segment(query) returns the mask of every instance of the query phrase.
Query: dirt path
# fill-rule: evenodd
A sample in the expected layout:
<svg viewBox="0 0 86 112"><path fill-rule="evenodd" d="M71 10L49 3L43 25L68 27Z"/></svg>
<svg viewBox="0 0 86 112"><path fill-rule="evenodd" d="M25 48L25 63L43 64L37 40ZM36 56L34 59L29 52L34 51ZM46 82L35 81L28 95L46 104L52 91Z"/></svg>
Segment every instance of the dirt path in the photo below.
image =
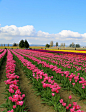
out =
<svg viewBox="0 0 86 112"><path fill-rule="evenodd" d="M20 86L26 95L26 104L29 109L30 107L30 112L55 112L55 111L52 106L48 106L47 104L41 104L42 101L40 96L37 96L33 93L35 92L33 88L32 90L32 84L27 85L29 84L27 83L30 83L30 80L28 80L23 71L20 67L18 63L16 63L18 72L20 75Z"/></svg>
<svg viewBox="0 0 86 112"><path fill-rule="evenodd" d="M6 79L5 72L6 74L5 65L6 67L6 63L5 60L2 64L0 71L0 105L5 103L5 95L1 93L5 93L5 82L4 82ZM0 112L3 110L7 110L4 108L0 108Z"/></svg>

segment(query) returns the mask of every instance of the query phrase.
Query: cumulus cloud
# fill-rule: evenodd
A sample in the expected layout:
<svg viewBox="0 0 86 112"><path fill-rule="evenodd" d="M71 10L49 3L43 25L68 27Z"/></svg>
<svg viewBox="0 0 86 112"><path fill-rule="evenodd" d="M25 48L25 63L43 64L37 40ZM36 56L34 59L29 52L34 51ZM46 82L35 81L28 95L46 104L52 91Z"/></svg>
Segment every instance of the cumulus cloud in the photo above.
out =
<svg viewBox="0 0 86 112"><path fill-rule="evenodd" d="M10 26L7 25L3 27L0 26L0 42L3 43L8 43L6 42L10 41L10 43L18 42L22 39L28 39L30 43L35 44L39 44L39 43L41 44L48 43L52 40L53 40L55 44L55 42L69 43L69 44L73 42L78 42L76 43L85 42L86 40L86 33L82 34L78 33L79 32L75 32L68 30L63 30L60 32L56 34L50 34L47 32L42 32L40 29L37 33L33 25L29 25L20 27L18 27L14 25L10 25Z"/></svg>
<svg viewBox="0 0 86 112"><path fill-rule="evenodd" d="M32 36L30 35L34 36L35 32L35 30L33 26L31 25L29 25L21 27L17 27L14 25L8 26L8 25L4 27L2 27L1 26L0 31L3 35L7 35L11 36L9 35L14 36L18 35L21 36Z"/></svg>
<svg viewBox="0 0 86 112"><path fill-rule="evenodd" d="M38 37L44 37L42 36L46 37L50 37L50 34L47 32L38 31L37 34Z"/></svg>
<svg viewBox="0 0 86 112"><path fill-rule="evenodd" d="M79 32L75 32L68 30L61 30L63 31L59 32L60 35L64 37L81 37L81 34L77 33Z"/></svg>

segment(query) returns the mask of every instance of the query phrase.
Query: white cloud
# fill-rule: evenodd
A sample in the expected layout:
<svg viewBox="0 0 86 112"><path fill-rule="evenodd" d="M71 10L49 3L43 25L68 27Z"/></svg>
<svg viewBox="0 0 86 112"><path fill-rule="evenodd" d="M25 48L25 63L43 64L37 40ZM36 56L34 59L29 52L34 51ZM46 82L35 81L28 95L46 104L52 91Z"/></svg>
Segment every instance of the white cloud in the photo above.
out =
<svg viewBox="0 0 86 112"><path fill-rule="evenodd" d="M42 36L46 37L50 37L50 34L47 32L38 31L37 34L38 37L44 37Z"/></svg>
<svg viewBox="0 0 86 112"><path fill-rule="evenodd" d="M60 35L64 37L81 37L81 34L77 33L79 32L75 32L68 30L61 30L63 31L59 32Z"/></svg>
<svg viewBox="0 0 86 112"><path fill-rule="evenodd" d="M8 25L4 27L1 27L0 30L3 35L10 35L17 36L15 35L23 36L27 36L25 35L30 36L35 34L35 30L33 26L31 25L29 25L21 27L17 27L14 25L8 26Z"/></svg>
<svg viewBox="0 0 86 112"><path fill-rule="evenodd" d="M40 29L37 33L35 29L32 25L22 26L24 27L18 27L14 25L8 26L9 25L2 27L0 27L0 43L9 43L7 42L12 43L17 42L17 43L22 39L28 39L29 43L35 44L39 44L50 43L51 40L53 40L55 44L56 42L60 43L64 43L69 44L73 42L80 43L80 42L82 43L86 41L86 33L82 34L78 33L79 32L75 32L68 30L63 30L60 32L56 34L50 34L47 32L42 32Z"/></svg>

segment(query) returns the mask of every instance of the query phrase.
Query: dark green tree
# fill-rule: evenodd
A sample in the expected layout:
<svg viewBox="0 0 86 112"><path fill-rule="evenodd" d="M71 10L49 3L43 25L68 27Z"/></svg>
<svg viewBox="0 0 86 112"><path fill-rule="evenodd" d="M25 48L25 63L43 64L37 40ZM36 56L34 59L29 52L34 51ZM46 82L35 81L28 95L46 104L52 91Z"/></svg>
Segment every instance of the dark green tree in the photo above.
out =
<svg viewBox="0 0 86 112"><path fill-rule="evenodd" d="M17 44L15 43L13 43L13 46L17 46Z"/></svg>
<svg viewBox="0 0 86 112"><path fill-rule="evenodd" d="M80 48L80 45L78 44L76 44L76 48Z"/></svg>
<svg viewBox="0 0 86 112"><path fill-rule="evenodd" d="M75 48L77 46L74 44L70 44L69 47L71 47Z"/></svg>
<svg viewBox="0 0 86 112"><path fill-rule="evenodd" d="M48 47L49 49L50 45L48 44L47 43L45 47Z"/></svg>
<svg viewBox="0 0 86 112"><path fill-rule="evenodd" d="M56 46L58 46L58 42L56 42Z"/></svg>
<svg viewBox="0 0 86 112"><path fill-rule="evenodd" d="M19 47L22 48L24 48L24 40L21 40L19 43Z"/></svg>
<svg viewBox="0 0 86 112"><path fill-rule="evenodd" d="M27 40L25 40L24 45L25 48L29 48L29 42L28 44Z"/></svg>

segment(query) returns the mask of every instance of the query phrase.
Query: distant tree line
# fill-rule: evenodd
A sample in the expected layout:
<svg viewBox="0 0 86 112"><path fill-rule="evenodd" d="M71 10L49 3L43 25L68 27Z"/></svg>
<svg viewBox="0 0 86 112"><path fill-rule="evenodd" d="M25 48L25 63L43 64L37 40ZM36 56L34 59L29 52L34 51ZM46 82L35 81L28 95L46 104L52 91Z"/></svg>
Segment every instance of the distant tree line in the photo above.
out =
<svg viewBox="0 0 86 112"><path fill-rule="evenodd" d="M76 48L80 48L80 44L75 44L72 42L73 43L69 45L69 47ZM48 47L53 47L53 41L51 41L50 44L46 44L45 47L50 48ZM65 43L61 43L60 47L65 47ZM58 47L58 42L56 42L56 47Z"/></svg>
<svg viewBox="0 0 86 112"><path fill-rule="evenodd" d="M73 43L68 46L71 47L76 48L74 47L79 48L80 48L80 44L75 44L72 42Z"/></svg>

